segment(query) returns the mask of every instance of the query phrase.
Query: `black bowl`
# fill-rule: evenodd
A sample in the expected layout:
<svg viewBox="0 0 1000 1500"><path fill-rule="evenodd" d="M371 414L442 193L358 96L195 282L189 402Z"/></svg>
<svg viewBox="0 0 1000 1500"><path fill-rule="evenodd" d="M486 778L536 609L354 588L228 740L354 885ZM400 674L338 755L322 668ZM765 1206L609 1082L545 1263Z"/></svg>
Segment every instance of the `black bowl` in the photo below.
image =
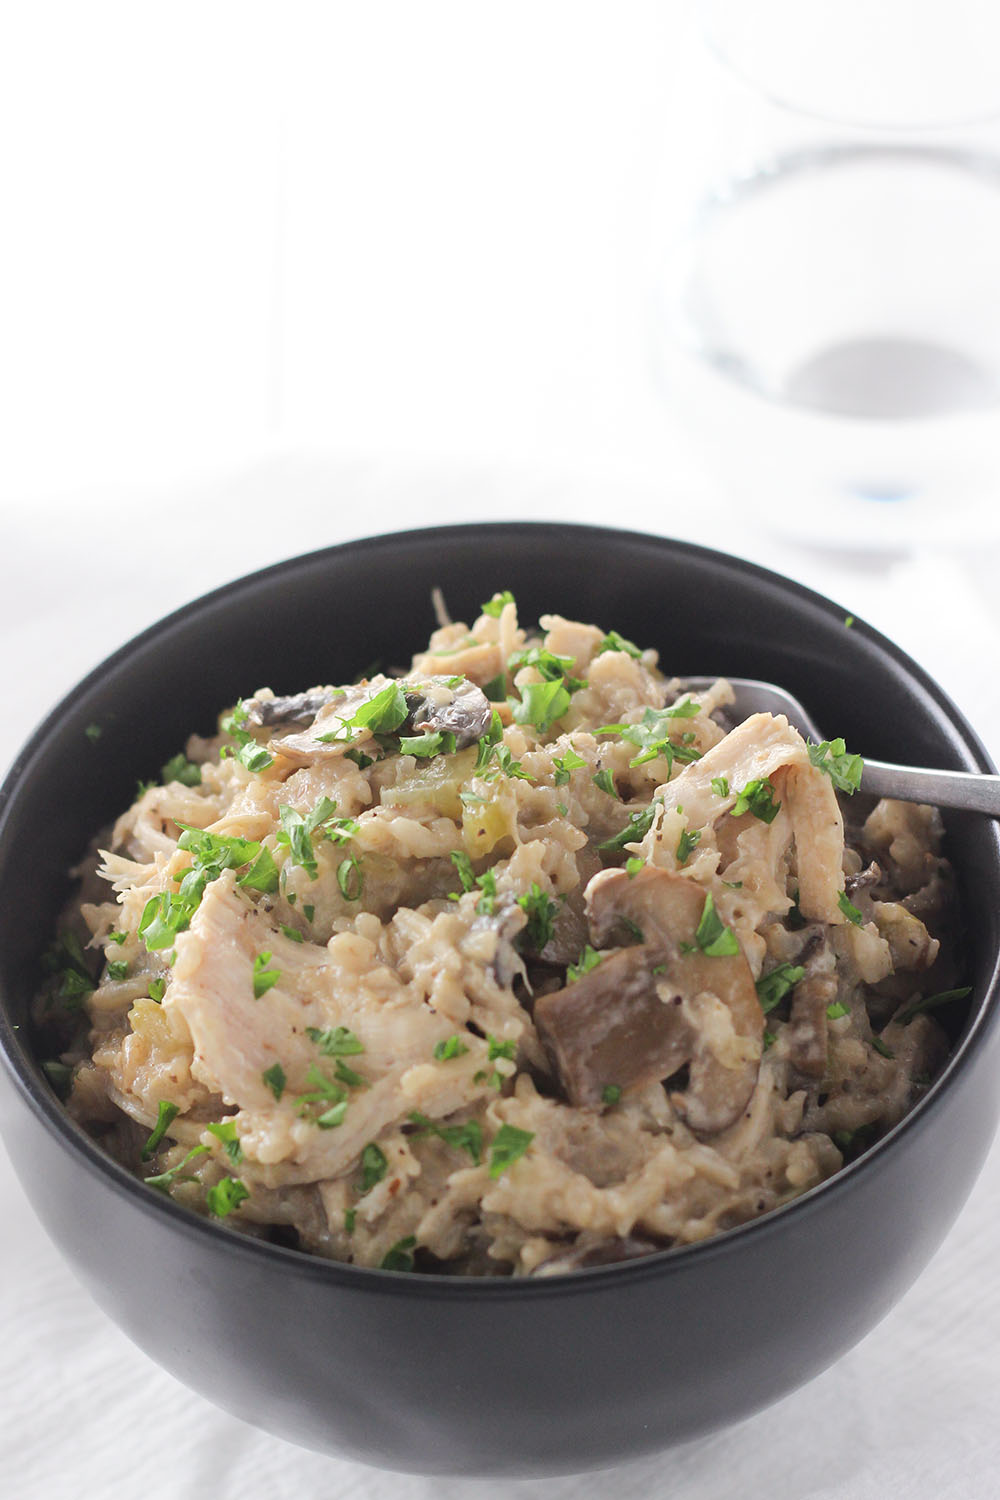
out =
<svg viewBox="0 0 1000 1500"><path fill-rule="evenodd" d="M981 744L946 696L897 648L823 598L765 570L704 549L629 533L572 526L511 524L426 530L349 544L282 564L232 584L179 611L120 650L59 705L18 758L0 795L0 1041L4 1053L3 1126L12 1159L43 1223L102 1307L166 1369L236 1415L307 1446L394 1468L440 1473L534 1475L606 1465L678 1442L751 1413L818 1373L870 1329L920 1272L956 1216L985 1157L997 1120L1000 847L996 823L967 815L948 816L949 845L963 888L971 1003L948 1065L919 1107L860 1160L788 1206L705 1244L546 1281L443 1278L345 1267L244 1237L185 1211L128 1176L66 1119L30 1049L28 1007L74 864L95 831L129 802L137 778L152 775L193 730L211 732L218 709L265 682L280 692L353 677L361 667L403 665L433 625L429 591L439 584L455 617L471 617L496 588L513 588L525 620L550 610L597 622L659 648L668 670L772 678L802 697L828 731L876 757L969 770L992 770Z"/></svg>

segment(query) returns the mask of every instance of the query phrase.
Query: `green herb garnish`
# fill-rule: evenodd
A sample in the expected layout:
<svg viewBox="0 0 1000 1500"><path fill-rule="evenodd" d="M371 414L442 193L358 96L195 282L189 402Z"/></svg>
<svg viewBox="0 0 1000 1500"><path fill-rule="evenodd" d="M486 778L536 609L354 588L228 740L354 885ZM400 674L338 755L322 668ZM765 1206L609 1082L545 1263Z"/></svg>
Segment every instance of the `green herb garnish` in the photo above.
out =
<svg viewBox="0 0 1000 1500"><path fill-rule="evenodd" d="M807 748L810 763L829 776L836 789L852 795L859 789L863 770L863 761L860 755L847 753L844 740L838 737L833 741L824 741L820 744L808 743Z"/></svg>
<svg viewBox="0 0 1000 1500"><path fill-rule="evenodd" d="M861 912L851 903L844 890L838 894L838 905L841 912L850 923L860 927L863 923L863 917Z"/></svg>
<svg viewBox="0 0 1000 1500"><path fill-rule="evenodd" d="M442 1126L421 1113L414 1111L407 1116L411 1122L419 1127L419 1134L424 1136L432 1135L440 1139L452 1148L465 1151L476 1165L480 1163L482 1156L482 1132L478 1121L473 1119L455 1126Z"/></svg>
<svg viewBox="0 0 1000 1500"><path fill-rule="evenodd" d="M583 949L576 963L567 966L566 979L567 984L573 983L587 973L596 968L601 961L601 954L588 944Z"/></svg>
<svg viewBox="0 0 1000 1500"><path fill-rule="evenodd" d="M226 1177L206 1191L206 1205L213 1216L223 1218L227 1216L242 1202L250 1196L250 1192L243 1181L237 1178Z"/></svg>
<svg viewBox="0 0 1000 1500"><path fill-rule="evenodd" d="M697 947L708 956L730 956L740 953L739 943L734 933L724 925L715 908L713 897L710 892L706 894L702 914L695 935Z"/></svg>
<svg viewBox="0 0 1000 1500"><path fill-rule="evenodd" d="M177 1104L162 1099L158 1104L157 1120L141 1151L140 1159L144 1162L151 1159L167 1131L170 1124L180 1111Z"/></svg>
<svg viewBox="0 0 1000 1500"><path fill-rule="evenodd" d="M553 757L553 763L555 768L554 775L554 784L558 786L567 784L570 780L571 770L583 768L587 763L571 746L562 757Z"/></svg>
<svg viewBox="0 0 1000 1500"><path fill-rule="evenodd" d="M388 1169L388 1161L382 1149L374 1142L370 1142L364 1148L361 1154L362 1175L358 1185L358 1192L362 1195L366 1194L383 1179Z"/></svg>
<svg viewBox="0 0 1000 1500"><path fill-rule="evenodd" d="M534 1132L525 1131L509 1124L504 1123L497 1132L490 1149L489 1174L491 1179L499 1178L505 1171L524 1155L534 1138Z"/></svg>
<svg viewBox="0 0 1000 1500"><path fill-rule="evenodd" d="M469 1049L456 1033L449 1037L436 1043L433 1050L433 1058L438 1061L447 1061L458 1057L467 1053Z"/></svg>
<svg viewBox="0 0 1000 1500"><path fill-rule="evenodd" d="M748 782L737 795L737 800L729 811L733 817L738 817L748 812L766 824L770 824L780 811L781 803L775 803L773 796L773 786L768 778L760 778Z"/></svg>
<svg viewBox="0 0 1000 1500"><path fill-rule="evenodd" d="M622 1094L622 1090L620 1086L613 1084L607 1084L602 1091L602 1102L607 1105L613 1105L619 1102Z"/></svg>
<svg viewBox="0 0 1000 1500"><path fill-rule="evenodd" d="M558 679L526 684L520 691L520 700L512 700L512 715L515 722L533 727L539 734L544 733L567 712L571 705L571 694L563 679Z"/></svg>
<svg viewBox="0 0 1000 1500"><path fill-rule="evenodd" d="M234 1121L229 1120L221 1122L209 1124L204 1128L223 1144L227 1156L233 1165L237 1165L243 1160L243 1151Z"/></svg>
<svg viewBox="0 0 1000 1500"><path fill-rule="evenodd" d="M343 1026L321 1030L315 1027L306 1027L306 1036L318 1046L321 1053L326 1056L342 1056L357 1055L364 1052L364 1046L352 1030Z"/></svg>
<svg viewBox="0 0 1000 1500"><path fill-rule="evenodd" d="M200 784L202 779L201 767L198 763L190 761L183 752L179 753L166 762L161 769L161 779L164 785L174 782L190 787Z"/></svg>
<svg viewBox="0 0 1000 1500"><path fill-rule="evenodd" d="M362 893L364 880L363 873L359 859L351 855L338 865L336 875L338 887L345 899L352 902L360 899Z"/></svg>
<svg viewBox="0 0 1000 1500"><path fill-rule="evenodd" d="M763 1013L767 1014L779 1004L794 986L800 982L806 973L804 967L792 965L786 962L779 964L756 981L756 989Z"/></svg>
<svg viewBox="0 0 1000 1500"><path fill-rule="evenodd" d="M611 630L603 638L596 648L595 655L599 655L608 651L623 652L637 660L641 658L642 652L634 643L620 635L617 631Z"/></svg>
<svg viewBox="0 0 1000 1500"><path fill-rule="evenodd" d="M627 844L640 842L651 826L658 810L662 804L658 801L654 801L647 808L630 814L628 823L619 833L602 842L597 846L599 850L623 850Z"/></svg>
<svg viewBox="0 0 1000 1500"><path fill-rule="evenodd" d="M268 968L272 955L269 950L256 955L253 962L253 969L252 973L254 998L259 999L281 979L281 970Z"/></svg>
<svg viewBox="0 0 1000 1500"><path fill-rule="evenodd" d="M403 1272L409 1272L413 1270L414 1264L413 1250L416 1245L416 1238L412 1234L400 1239L387 1251L380 1264L381 1269Z"/></svg>
<svg viewBox="0 0 1000 1500"><path fill-rule="evenodd" d="M895 1022L905 1025L917 1015L927 1011L967 997L971 992L971 986L966 986L940 992L934 995L916 1000L905 1007L892 1018Z"/></svg>
<svg viewBox="0 0 1000 1500"><path fill-rule="evenodd" d="M280 1062L277 1062L262 1073L262 1079L272 1092L276 1101L280 1101L287 1084L286 1074Z"/></svg>
<svg viewBox="0 0 1000 1500"><path fill-rule="evenodd" d="M534 880L528 892L516 898L517 903L525 912L528 919L523 935L526 944L533 952L540 953L552 937L554 919L558 915L559 905L548 896Z"/></svg>
<svg viewBox="0 0 1000 1500"><path fill-rule="evenodd" d="M593 783L601 790L620 801L611 770L606 768L595 773L592 778Z"/></svg>

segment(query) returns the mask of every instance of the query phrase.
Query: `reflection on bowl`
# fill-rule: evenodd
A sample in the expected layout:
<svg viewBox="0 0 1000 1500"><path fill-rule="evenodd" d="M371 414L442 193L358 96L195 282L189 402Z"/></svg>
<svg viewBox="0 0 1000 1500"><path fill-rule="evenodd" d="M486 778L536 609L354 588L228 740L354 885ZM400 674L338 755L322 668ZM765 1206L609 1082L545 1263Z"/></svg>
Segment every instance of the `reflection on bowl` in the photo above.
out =
<svg viewBox="0 0 1000 1500"><path fill-rule="evenodd" d="M361 662L404 662L431 624L430 589L440 586L455 617L468 617L498 588L512 589L526 619L546 610L612 624L631 638L658 645L668 668L774 679L802 697L854 747L887 759L988 770L986 755L957 711L910 660L863 625L844 631L842 610L788 581L723 555L659 539L583 527L517 524L424 531L354 543L280 565L207 596L137 638L90 676L53 713L17 760L0 797L0 1031L6 1066L2 1122L13 1160L44 1224L99 1302L136 1342L183 1381L245 1419L305 1445L391 1467L446 1473L528 1475L585 1469L655 1450L746 1415L791 1390L856 1342L907 1288L949 1228L983 1161L996 1121L998 911L1000 851L995 823L957 815L949 819L949 851L963 887L972 1000L949 1064L921 1104L877 1146L827 1183L772 1214L703 1244L545 1280L430 1277L341 1266L233 1233L152 1193L101 1153L64 1115L29 1052L27 1018L41 958L68 890L66 872L142 776L171 756L192 726L208 732L220 707L266 681L282 692L312 682L350 681ZM85 734L93 722L104 726L97 750Z"/></svg>

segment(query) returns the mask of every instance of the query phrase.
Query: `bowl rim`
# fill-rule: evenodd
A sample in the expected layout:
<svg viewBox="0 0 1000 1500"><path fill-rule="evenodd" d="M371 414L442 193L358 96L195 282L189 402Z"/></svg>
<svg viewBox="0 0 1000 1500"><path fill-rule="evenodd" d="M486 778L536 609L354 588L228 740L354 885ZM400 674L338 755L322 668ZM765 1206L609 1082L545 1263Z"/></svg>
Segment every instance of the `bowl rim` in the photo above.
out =
<svg viewBox="0 0 1000 1500"><path fill-rule="evenodd" d="M764 1242L791 1218L801 1218L850 1188L857 1175L877 1170L878 1162L914 1131L923 1129L966 1071L985 1034L1000 1023L1000 952L996 953L985 994L928 1092L903 1118L857 1158L811 1188L762 1215L701 1241L660 1250L629 1260L544 1276L495 1276L388 1270L339 1261L253 1237L220 1220L205 1217L152 1190L104 1151L69 1116L10 1022L0 994L0 1060L19 1098L53 1138L87 1170L131 1201L138 1210L193 1240L221 1250L225 1235L232 1253L284 1269L284 1273L362 1293L421 1296L433 1300L574 1296L606 1286L680 1273L695 1259L698 1264L735 1254L747 1237ZM66 692L32 732L10 764L0 786L0 846L21 780L76 700L156 639L254 588L331 559L419 543L440 545L490 534L633 545L691 559L752 578L841 623L850 618L852 628L920 688L948 724L971 767L987 773L997 770L979 737L952 699L918 663L886 636L818 591L753 561L705 545L641 531L583 523L519 520L456 523L375 534L300 553L241 575L182 604L123 643ZM1000 824L993 828L993 845L1000 866Z"/></svg>

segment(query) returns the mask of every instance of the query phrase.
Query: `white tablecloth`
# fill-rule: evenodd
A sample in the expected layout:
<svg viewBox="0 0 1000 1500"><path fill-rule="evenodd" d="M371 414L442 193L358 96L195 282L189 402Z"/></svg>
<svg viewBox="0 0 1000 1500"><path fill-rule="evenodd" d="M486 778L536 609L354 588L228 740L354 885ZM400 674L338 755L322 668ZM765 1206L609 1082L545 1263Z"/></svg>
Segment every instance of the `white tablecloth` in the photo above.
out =
<svg viewBox="0 0 1000 1500"><path fill-rule="evenodd" d="M303 1451L255 1431L185 1390L131 1344L90 1302L36 1222L4 1155L0 1154L0 1393L0 1486L16 1500L142 1496L143 1500L364 1497L370 1500L456 1500L471 1495L573 1497L670 1495L685 1500L786 1496L799 1500L893 1500L914 1497L995 1500L1000 1459L1000 1227L1000 1149L995 1149L972 1197L935 1261L889 1317L837 1366L760 1417L674 1452L590 1477L489 1484L391 1475ZM207 588L283 556L362 533L444 521L523 517L614 522L705 541L793 574L896 639L939 679L968 714L995 756L1000 755L1000 615L993 555L819 553L747 527L692 486L674 490L497 471L447 472L275 457L252 468L161 493L92 497L27 515L7 508L0 556L4 610L0 633L7 711L0 722L0 761L7 763L40 716L82 673L134 631Z"/></svg>

